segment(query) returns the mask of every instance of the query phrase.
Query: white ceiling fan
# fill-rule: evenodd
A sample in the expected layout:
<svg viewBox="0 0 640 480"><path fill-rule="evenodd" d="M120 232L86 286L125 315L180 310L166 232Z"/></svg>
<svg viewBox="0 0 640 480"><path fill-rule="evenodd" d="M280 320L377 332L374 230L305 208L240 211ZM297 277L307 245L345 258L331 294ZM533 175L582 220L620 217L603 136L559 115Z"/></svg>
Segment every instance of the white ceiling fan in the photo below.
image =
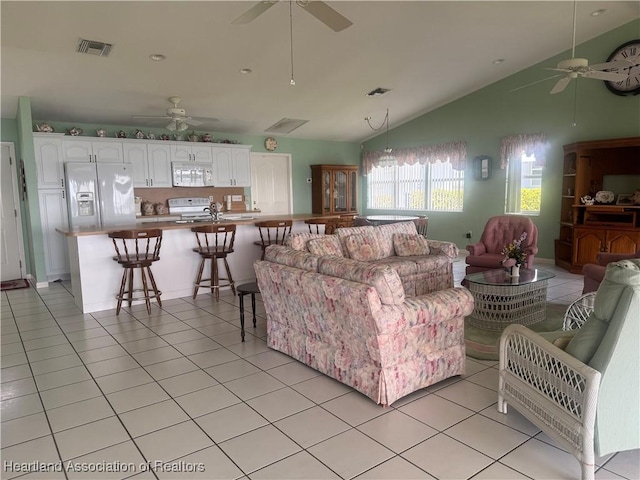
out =
<svg viewBox="0 0 640 480"><path fill-rule="evenodd" d="M560 77L555 85L550 92L550 94L556 94L562 92L569 84L573 80L579 77L616 82L624 81L628 77L628 73L621 73L626 68L633 66L633 62L625 60L589 65L588 59L575 57L577 5L577 0L574 0L572 44L572 58L559 62L556 68L545 68L548 70L563 72L517 88L510 91L512 92L552 79Z"/></svg>
<svg viewBox="0 0 640 480"><path fill-rule="evenodd" d="M168 98L169 102L173 104L173 108L168 108L165 115L133 115L133 118L160 119L164 119L169 120L165 127L167 130L174 131L185 131L191 126L197 126L202 125L203 122L187 115L186 110L178 107L178 105L181 101L181 97L173 96ZM217 119L207 119L211 121L217 121Z"/></svg>
<svg viewBox="0 0 640 480"><path fill-rule="evenodd" d="M352 22L324 2L319 0L297 0L295 3L309 13L333 30L337 32L341 31L352 25ZM255 19L280 1L278 0L266 0L256 4L231 23L236 24L244 24L249 23Z"/></svg>

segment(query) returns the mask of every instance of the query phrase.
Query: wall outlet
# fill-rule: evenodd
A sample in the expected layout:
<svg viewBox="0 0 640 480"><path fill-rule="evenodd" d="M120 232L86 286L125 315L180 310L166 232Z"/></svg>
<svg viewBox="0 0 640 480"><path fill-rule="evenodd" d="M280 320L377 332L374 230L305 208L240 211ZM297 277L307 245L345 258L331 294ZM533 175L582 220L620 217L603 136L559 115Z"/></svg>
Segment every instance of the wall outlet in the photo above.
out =
<svg viewBox="0 0 640 480"><path fill-rule="evenodd" d="M466 234L466 238L469 239L473 238L472 237L472 231L468 231Z"/></svg>
<svg viewBox="0 0 640 480"><path fill-rule="evenodd" d="M209 201L212 203L214 201L214 197L213 196L209 196Z"/></svg>

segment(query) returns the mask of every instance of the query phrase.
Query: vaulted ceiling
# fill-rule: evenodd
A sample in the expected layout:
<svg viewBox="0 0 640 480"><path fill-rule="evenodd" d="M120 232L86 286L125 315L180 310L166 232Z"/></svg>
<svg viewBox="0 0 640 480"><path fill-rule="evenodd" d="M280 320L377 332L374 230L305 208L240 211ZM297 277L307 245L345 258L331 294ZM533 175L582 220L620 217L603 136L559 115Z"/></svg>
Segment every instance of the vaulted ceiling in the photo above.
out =
<svg viewBox="0 0 640 480"><path fill-rule="evenodd" d="M207 119L197 130L241 134L260 134L283 117L309 121L291 133L289 137L342 141L359 141L372 135L363 117L371 115L374 126L382 121L388 107L393 127L571 48L573 2L557 1L439 1L329 1L329 5L353 22L353 26L336 33L294 2L292 6L293 32L290 31L289 1L282 0L249 24L231 23L256 3L244 1L129 1L125 2L61 1L1 1L1 117L14 119L19 95L31 98L33 119L110 125L161 126L166 122L132 118L133 114L162 115L170 106L167 97L182 96L181 106L192 116ZM640 16L639 1L578 1L577 43L584 42ZM107 58L77 53L79 38L111 43L113 47ZM379 86L391 89L390 93L374 98L364 95ZM296 85L291 87L291 37L293 41L293 69ZM167 59L159 62L150 60L150 54L163 54ZM595 17L591 13L601 9L606 11ZM607 59L590 59L596 64Z"/></svg>

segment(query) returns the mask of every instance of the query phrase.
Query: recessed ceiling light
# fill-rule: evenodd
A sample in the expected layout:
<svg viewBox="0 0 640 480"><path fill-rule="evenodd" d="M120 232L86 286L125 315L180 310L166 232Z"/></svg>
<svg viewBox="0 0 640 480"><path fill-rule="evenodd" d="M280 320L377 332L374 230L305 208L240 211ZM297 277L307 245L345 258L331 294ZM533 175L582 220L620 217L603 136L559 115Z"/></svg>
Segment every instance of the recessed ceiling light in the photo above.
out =
<svg viewBox="0 0 640 480"><path fill-rule="evenodd" d="M148 56L150 57L149 58L154 61L162 61L166 59L166 56L162 54L152 54Z"/></svg>
<svg viewBox="0 0 640 480"><path fill-rule="evenodd" d="M495 59L497 60L493 60L492 63L497 65L505 62L507 60L503 59Z"/></svg>
<svg viewBox="0 0 640 480"><path fill-rule="evenodd" d="M239 70L240 72L240 73L244 74L248 74L252 73L252 70L249 68L243 68Z"/></svg>
<svg viewBox="0 0 640 480"><path fill-rule="evenodd" d="M597 10L592 12L591 15L591 16L595 17L600 15L606 12L606 9L599 9Z"/></svg>

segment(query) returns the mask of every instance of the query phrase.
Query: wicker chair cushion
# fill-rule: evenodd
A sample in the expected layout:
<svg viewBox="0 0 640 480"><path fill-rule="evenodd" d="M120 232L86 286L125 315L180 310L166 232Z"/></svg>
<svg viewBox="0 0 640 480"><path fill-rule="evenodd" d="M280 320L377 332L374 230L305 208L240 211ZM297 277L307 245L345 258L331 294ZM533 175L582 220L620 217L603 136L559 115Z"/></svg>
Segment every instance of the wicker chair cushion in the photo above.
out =
<svg viewBox="0 0 640 480"><path fill-rule="evenodd" d="M608 328L609 322L612 318L620 302L620 298L628 285L640 285L640 260L636 259L610 263L607 267L605 277L596 294L594 305L594 311L567 346L565 351L582 362L588 365L599 346Z"/></svg>
<svg viewBox="0 0 640 480"><path fill-rule="evenodd" d="M426 238L420 235L403 233L393 233L393 245L397 256L407 256L428 255L430 251L428 242Z"/></svg>
<svg viewBox="0 0 640 480"><path fill-rule="evenodd" d="M321 256L329 255L333 256L344 257L344 254L340 240L336 235L325 235L324 238L314 239L307 241L307 247L310 253Z"/></svg>

